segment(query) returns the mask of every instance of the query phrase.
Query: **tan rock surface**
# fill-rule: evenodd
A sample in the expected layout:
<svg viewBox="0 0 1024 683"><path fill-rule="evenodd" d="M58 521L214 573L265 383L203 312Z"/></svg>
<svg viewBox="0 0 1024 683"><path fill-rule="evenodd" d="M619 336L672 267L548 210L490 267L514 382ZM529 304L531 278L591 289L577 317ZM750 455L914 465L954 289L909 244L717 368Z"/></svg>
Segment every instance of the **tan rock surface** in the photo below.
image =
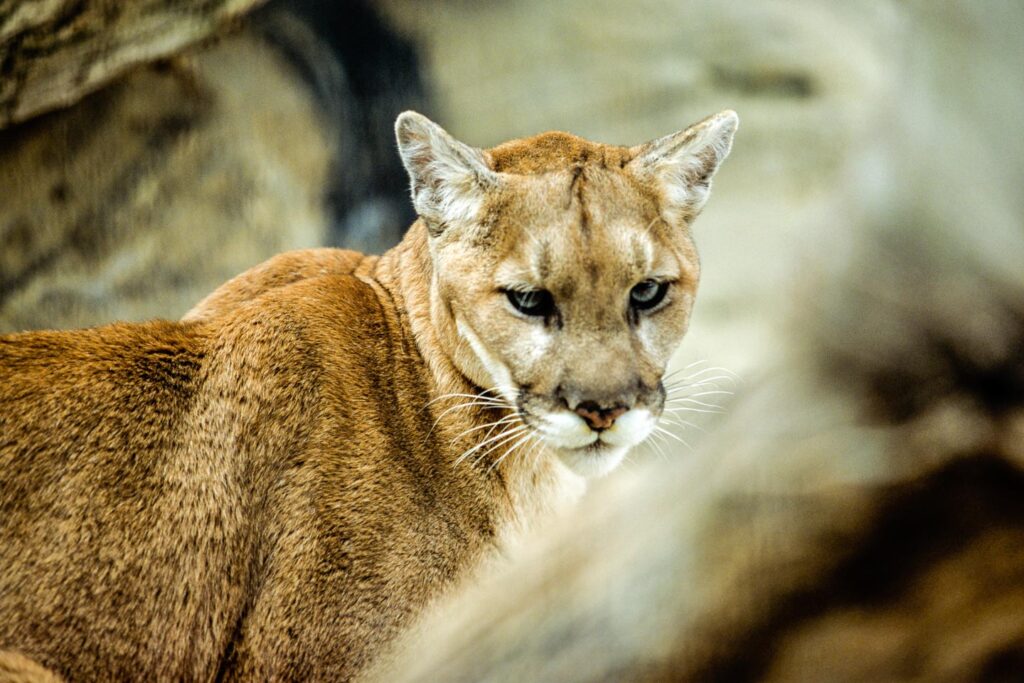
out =
<svg viewBox="0 0 1024 683"><path fill-rule="evenodd" d="M237 273L283 250L322 245L327 227L322 195L334 149L312 97L283 58L253 34L243 32L163 65L141 67L75 106L0 131L0 187L4 188L0 224L0 332L32 328L88 326L114 320L180 316L205 295Z"/></svg>
<svg viewBox="0 0 1024 683"><path fill-rule="evenodd" d="M132 66L175 54L182 49L219 31L229 22L262 2L257 0L134 0L125 3L114 0L88 0L81 2L66 0L1 0L0 5L0 129L44 112L72 104L110 81Z"/></svg>

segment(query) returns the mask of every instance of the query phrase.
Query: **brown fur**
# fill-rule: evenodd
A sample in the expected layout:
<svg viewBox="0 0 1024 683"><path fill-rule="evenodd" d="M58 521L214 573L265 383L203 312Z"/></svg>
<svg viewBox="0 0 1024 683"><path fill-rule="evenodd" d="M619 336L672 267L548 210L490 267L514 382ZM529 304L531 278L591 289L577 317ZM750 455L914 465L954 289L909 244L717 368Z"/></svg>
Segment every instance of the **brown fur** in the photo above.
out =
<svg viewBox="0 0 1024 683"><path fill-rule="evenodd" d="M514 446L459 462L458 456L496 431L502 436L519 407L487 398L501 387L489 369L497 356L520 377L541 377L545 368L516 357L524 324L494 302L495 271L515 263L521 243L512 230L549 229L548 240L574 244L585 227L598 245L615 231L652 236L656 257L675 264L681 293L643 327L653 339L633 355L658 391L664 363L684 331L697 279L685 277L696 261L684 226L649 227L656 189L621 176L595 176L590 225L579 225L579 204L553 209L547 193L562 185L536 186L513 174L486 195L480 220L451 221L437 238L419 221L400 245L379 259L331 249L285 254L238 277L200 303L183 321L122 324L80 331L23 333L0 338L0 647L18 653L71 679L351 679L431 601L545 513L578 493L580 482L558 449L537 438L531 458L504 458ZM578 249L545 252L552 276L568 281L580 268L595 299L581 290L561 301L566 330L558 356L579 390L589 397L617 373L597 373L570 354L636 331L620 320L631 283L617 276L620 252ZM489 351L484 358L467 341L468 328ZM533 384L519 387L535 401L546 401ZM450 153L443 142L422 158ZM419 168L411 168L415 187L423 187ZM722 133L731 138L733 117Z"/></svg>
<svg viewBox="0 0 1024 683"><path fill-rule="evenodd" d="M32 333L2 340L4 462L2 550L3 642L68 675L91 678L212 677L219 669L236 677L348 677L362 666L373 646L387 641L417 608L490 544L509 514L499 473L471 478L450 466L448 442L466 423L458 414L423 439L440 410L424 410L432 395L406 321L379 285L334 272L286 286L213 322L120 325L69 333Z"/></svg>

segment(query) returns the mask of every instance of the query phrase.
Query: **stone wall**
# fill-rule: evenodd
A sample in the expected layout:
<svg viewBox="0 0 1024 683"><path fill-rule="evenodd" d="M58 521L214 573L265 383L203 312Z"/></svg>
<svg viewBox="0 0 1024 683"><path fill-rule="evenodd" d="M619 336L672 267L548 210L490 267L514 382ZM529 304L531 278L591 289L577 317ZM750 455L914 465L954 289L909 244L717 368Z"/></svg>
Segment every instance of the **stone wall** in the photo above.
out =
<svg viewBox="0 0 1024 683"><path fill-rule="evenodd" d="M375 251L394 244L413 217L399 160L391 148L391 121L400 109L425 105L414 51L365 3L275 2L251 14L256 2L169 2L113 3L97 2L0 3L0 331L96 325L112 321L178 317L225 280L283 250L335 244ZM368 40L378 49L351 51Z"/></svg>

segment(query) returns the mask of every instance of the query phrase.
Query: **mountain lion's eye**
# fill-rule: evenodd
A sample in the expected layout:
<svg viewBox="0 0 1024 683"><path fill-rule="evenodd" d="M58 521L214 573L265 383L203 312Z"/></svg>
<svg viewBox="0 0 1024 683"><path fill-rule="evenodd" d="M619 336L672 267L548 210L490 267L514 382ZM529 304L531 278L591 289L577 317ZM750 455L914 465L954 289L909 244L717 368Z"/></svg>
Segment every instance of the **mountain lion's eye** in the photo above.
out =
<svg viewBox="0 0 1024 683"><path fill-rule="evenodd" d="M653 308L659 304L664 298L667 292L669 284L666 282L659 282L652 280L646 280L639 283L632 288L630 292L630 303L633 308L640 310L648 310Z"/></svg>
<svg viewBox="0 0 1024 683"><path fill-rule="evenodd" d="M506 290L506 294L510 302L519 312L531 316L546 317L554 313L554 303L552 295L546 290L536 289L538 290Z"/></svg>

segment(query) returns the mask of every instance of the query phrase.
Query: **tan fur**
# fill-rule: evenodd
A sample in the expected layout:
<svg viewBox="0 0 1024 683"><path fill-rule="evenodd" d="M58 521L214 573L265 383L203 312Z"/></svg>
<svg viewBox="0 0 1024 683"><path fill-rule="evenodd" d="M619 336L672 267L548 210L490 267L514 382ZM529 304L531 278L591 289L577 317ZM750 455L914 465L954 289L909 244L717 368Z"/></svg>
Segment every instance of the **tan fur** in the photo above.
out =
<svg viewBox="0 0 1024 683"><path fill-rule="evenodd" d="M626 148L597 144L565 132L548 132L528 139L511 141L488 151L494 170L502 172L522 174L536 174L561 170L570 165L596 165L607 168L621 168L635 156Z"/></svg>
<svg viewBox="0 0 1024 683"><path fill-rule="evenodd" d="M10 652L0 651L0 683L61 683L62 679L33 661L16 652Z"/></svg>
<svg viewBox="0 0 1024 683"><path fill-rule="evenodd" d="M561 146L565 167L537 177L484 169L495 183L484 188L460 184L461 162L489 154L457 143L424 118L409 114L399 121L399 139L417 192L481 192L479 216L434 223L435 213L414 225L402 243L379 259L333 249L285 254L234 279L194 308L184 321L116 325L79 331L26 333L0 338L0 644L66 677L91 679L351 679L431 601L549 511L577 495L589 460L603 461L607 448L570 449L550 442L526 422L553 414L583 423L555 394L560 381L582 396L643 402L638 385L659 401L661 372L686 327L697 279L696 257L686 227L659 219L658 182L627 167L579 163L570 146ZM561 335L541 358L532 353L529 338L543 323L518 317L497 287L538 258L548 264L535 277L558 296ZM676 280L662 312L628 323L629 288L654 268ZM530 437L529 458L508 439L468 460L458 457L493 433ZM427 165L453 160L457 168L440 180ZM410 149L408 136L426 132L442 137ZM638 161L662 154L658 144L633 152ZM735 116L722 118L721 136L731 139ZM593 356L607 344L631 357Z"/></svg>

